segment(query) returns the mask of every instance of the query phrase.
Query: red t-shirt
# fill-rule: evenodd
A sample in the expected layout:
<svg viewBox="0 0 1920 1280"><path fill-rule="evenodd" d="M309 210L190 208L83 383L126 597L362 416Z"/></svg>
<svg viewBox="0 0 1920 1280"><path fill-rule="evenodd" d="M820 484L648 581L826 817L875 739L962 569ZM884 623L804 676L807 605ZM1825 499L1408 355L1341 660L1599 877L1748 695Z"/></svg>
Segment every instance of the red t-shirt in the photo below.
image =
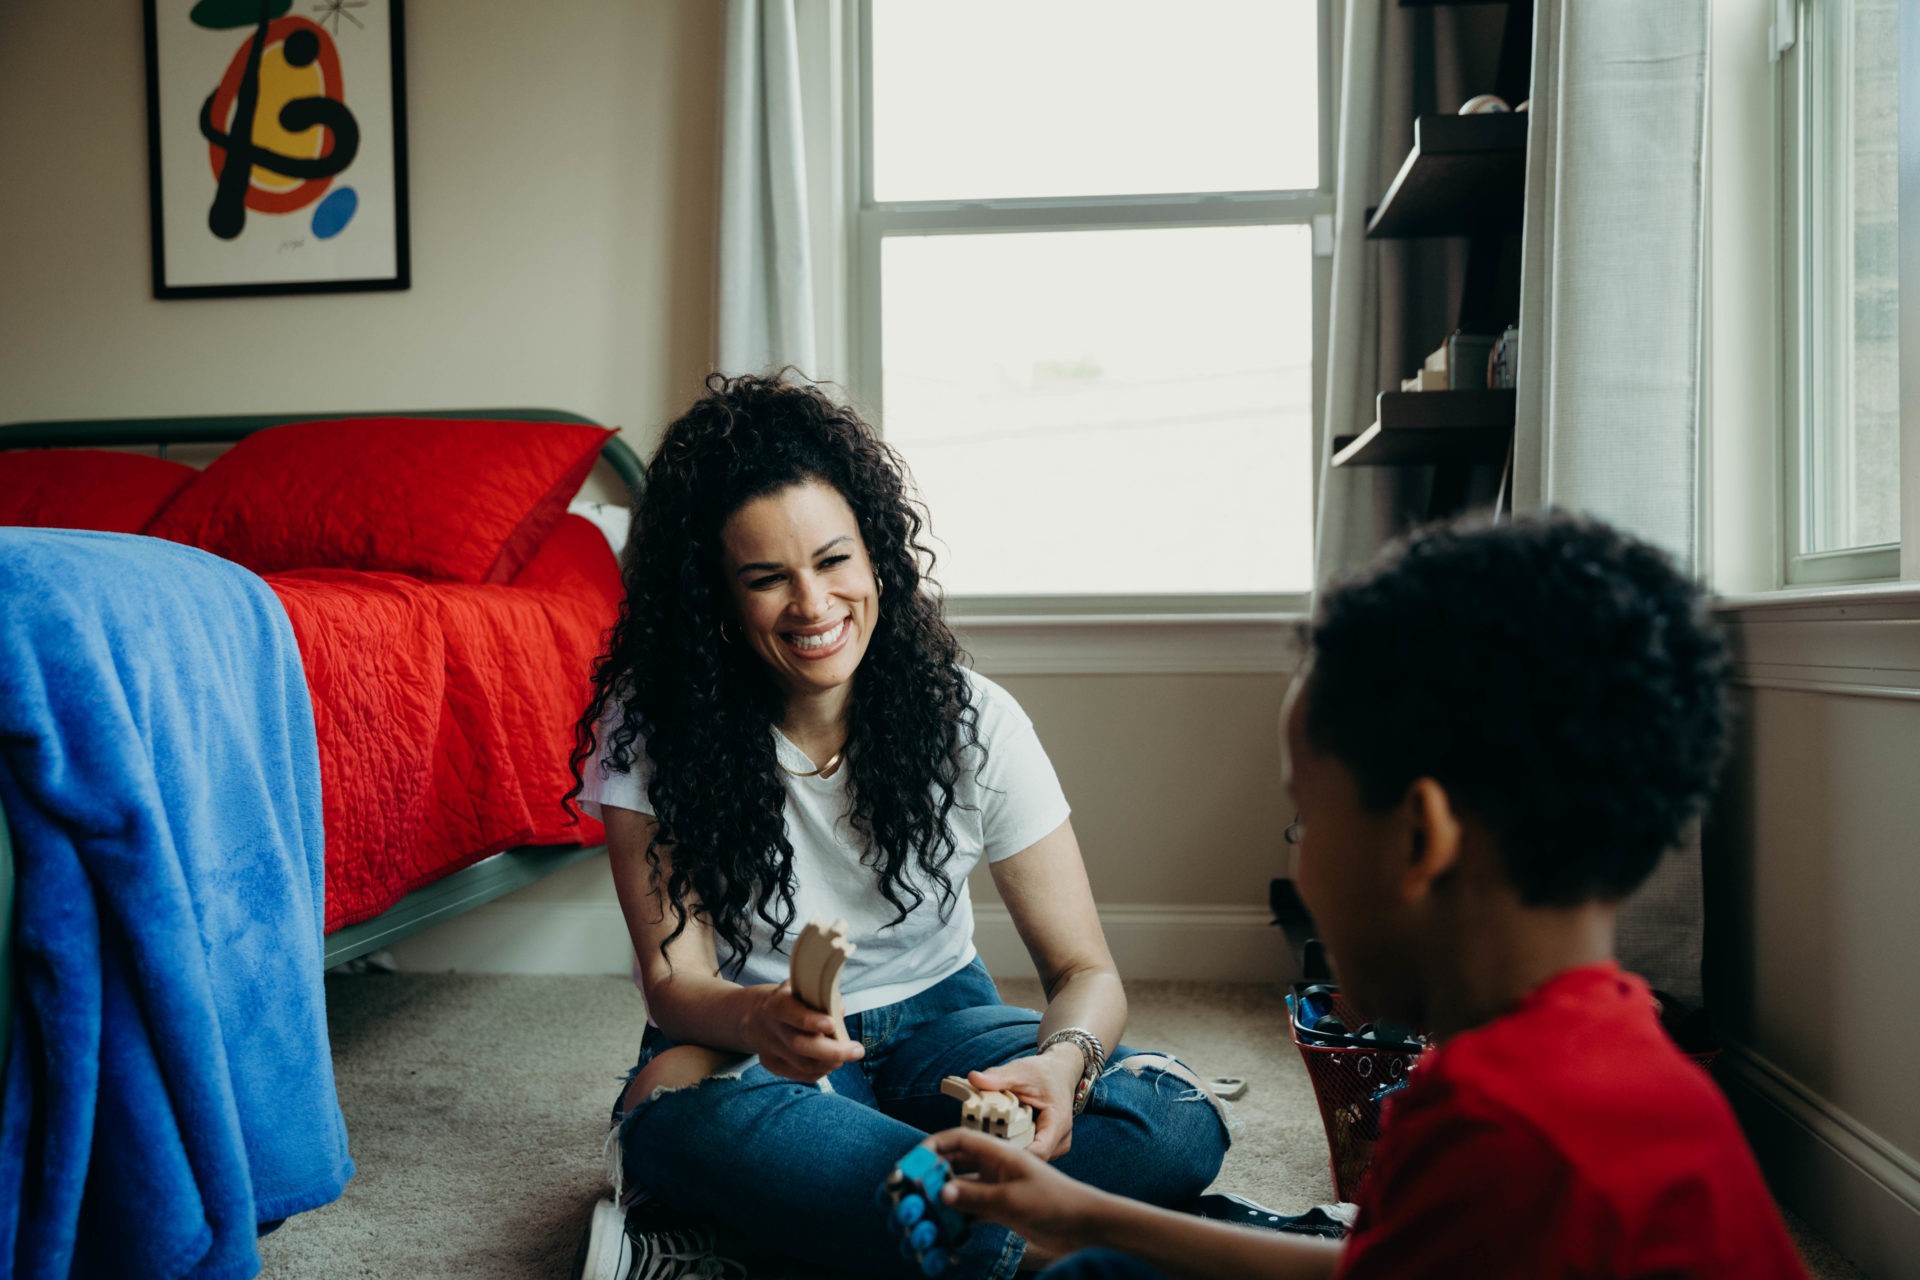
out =
<svg viewBox="0 0 1920 1280"><path fill-rule="evenodd" d="M1681 1054L1662 1030L1645 983L1609 963L1566 970L1529 994L1512 1011L1429 1052L1404 1089L1389 1102L1374 1160L1358 1195L1359 1213L1336 1274L1343 1280L1406 1280L1413 1277L1570 1277L1805 1278L1803 1269L1727 1103L1701 1067Z"/></svg>

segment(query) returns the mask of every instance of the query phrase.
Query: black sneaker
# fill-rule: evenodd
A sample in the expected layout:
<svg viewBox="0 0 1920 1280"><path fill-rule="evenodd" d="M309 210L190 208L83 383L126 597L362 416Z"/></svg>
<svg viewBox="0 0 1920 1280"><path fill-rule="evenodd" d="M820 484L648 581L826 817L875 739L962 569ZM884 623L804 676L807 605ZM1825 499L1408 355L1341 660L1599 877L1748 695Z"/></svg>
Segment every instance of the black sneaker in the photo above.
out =
<svg viewBox="0 0 1920 1280"><path fill-rule="evenodd" d="M715 1251L714 1232L708 1227L688 1223L669 1227L648 1224L644 1209L626 1210L610 1199L597 1201L578 1251L573 1272L574 1280L749 1280L744 1265Z"/></svg>
<svg viewBox="0 0 1920 1280"><path fill-rule="evenodd" d="M1336 1239L1344 1238L1354 1219L1356 1206L1343 1203L1316 1206L1299 1215L1283 1215L1238 1195L1230 1193L1209 1193L1179 1206L1180 1211L1206 1218L1274 1231Z"/></svg>

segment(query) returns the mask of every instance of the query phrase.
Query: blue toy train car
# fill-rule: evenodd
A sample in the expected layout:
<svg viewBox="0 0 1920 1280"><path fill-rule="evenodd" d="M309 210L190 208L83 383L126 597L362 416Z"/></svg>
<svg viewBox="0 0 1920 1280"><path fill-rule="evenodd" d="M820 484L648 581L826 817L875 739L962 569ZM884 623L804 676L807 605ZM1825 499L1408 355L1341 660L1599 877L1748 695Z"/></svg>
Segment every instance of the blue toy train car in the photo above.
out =
<svg viewBox="0 0 1920 1280"><path fill-rule="evenodd" d="M969 1230L968 1218L940 1202L940 1191L953 1176L950 1166L927 1147L916 1145L900 1160L876 1193L876 1201L886 1213L889 1231L899 1239L902 1253L928 1277L940 1276L950 1264L953 1252L966 1238Z"/></svg>

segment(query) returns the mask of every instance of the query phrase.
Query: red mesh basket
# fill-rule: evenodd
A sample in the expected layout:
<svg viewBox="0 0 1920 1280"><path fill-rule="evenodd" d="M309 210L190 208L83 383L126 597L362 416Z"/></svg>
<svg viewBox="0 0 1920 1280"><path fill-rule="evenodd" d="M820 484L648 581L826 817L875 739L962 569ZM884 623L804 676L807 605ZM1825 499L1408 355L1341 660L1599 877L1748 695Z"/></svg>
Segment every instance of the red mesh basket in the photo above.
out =
<svg viewBox="0 0 1920 1280"><path fill-rule="evenodd" d="M1371 1159L1379 1134L1383 1099L1376 1096L1384 1086L1398 1085L1417 1064L1419 1052L1328 1045L1302 1038L1297 1022L1289 1017L1291 1035L1304 1060L1317 1101L1329 1145L1331 1173L1337 1199L1352 1202ZM1347 1028L1357 1030L1362 1022L1342 995L1332 995L1332 1012Z"/></svg>
<svg viewBox="0 0 1920 1280"><path fill-rule="evenodd" d="M1305 1062L1329 1144L1331 1171L1337 1199L1352 1202L1371 1159L1379 1134L1384 1098L1377 1097L1383 1086L1400 1084L1417 1065L1420 1051L1403 1052L1325 1044L1302 1038L1297 1022L1289 1017L1289 1030ZM1678 1038L1682 1053L1709 1071L1722 1050L1710 1030L1697 1030ZM1332 996L1331 1014L1349 1029L1358 1030L1362 1018L1337 990ZM1306 983L1294 987L1295 999Z"/></svg>

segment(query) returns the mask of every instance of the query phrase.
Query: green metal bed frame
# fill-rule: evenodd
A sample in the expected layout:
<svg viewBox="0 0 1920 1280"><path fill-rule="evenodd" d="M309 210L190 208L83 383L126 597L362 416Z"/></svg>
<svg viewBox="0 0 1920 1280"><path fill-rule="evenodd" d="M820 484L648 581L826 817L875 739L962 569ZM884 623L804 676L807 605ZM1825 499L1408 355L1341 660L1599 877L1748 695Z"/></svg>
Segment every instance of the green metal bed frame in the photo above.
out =
<svg viewBox="0 0 1920 1280"><path fill-rule="evenodd" d="M556 422L602 425L575 413L543 408L475 409L38 421L0 425L0 450L63 447L156 447L163 453L171 445L231 444L256 431L286 423L390 416ZM604 846L525 846L497 854L410 893L379 916L335 931L324 939L324 965L329 967L358 958L470 909L500 897L564 867L604 852ZM4 1074L13 992L14 879L12 850L4 810L0 810L0 1074ZM600 455L636 499L644 485L644 468L637 455L617 434L609 438Z"/></svg>

